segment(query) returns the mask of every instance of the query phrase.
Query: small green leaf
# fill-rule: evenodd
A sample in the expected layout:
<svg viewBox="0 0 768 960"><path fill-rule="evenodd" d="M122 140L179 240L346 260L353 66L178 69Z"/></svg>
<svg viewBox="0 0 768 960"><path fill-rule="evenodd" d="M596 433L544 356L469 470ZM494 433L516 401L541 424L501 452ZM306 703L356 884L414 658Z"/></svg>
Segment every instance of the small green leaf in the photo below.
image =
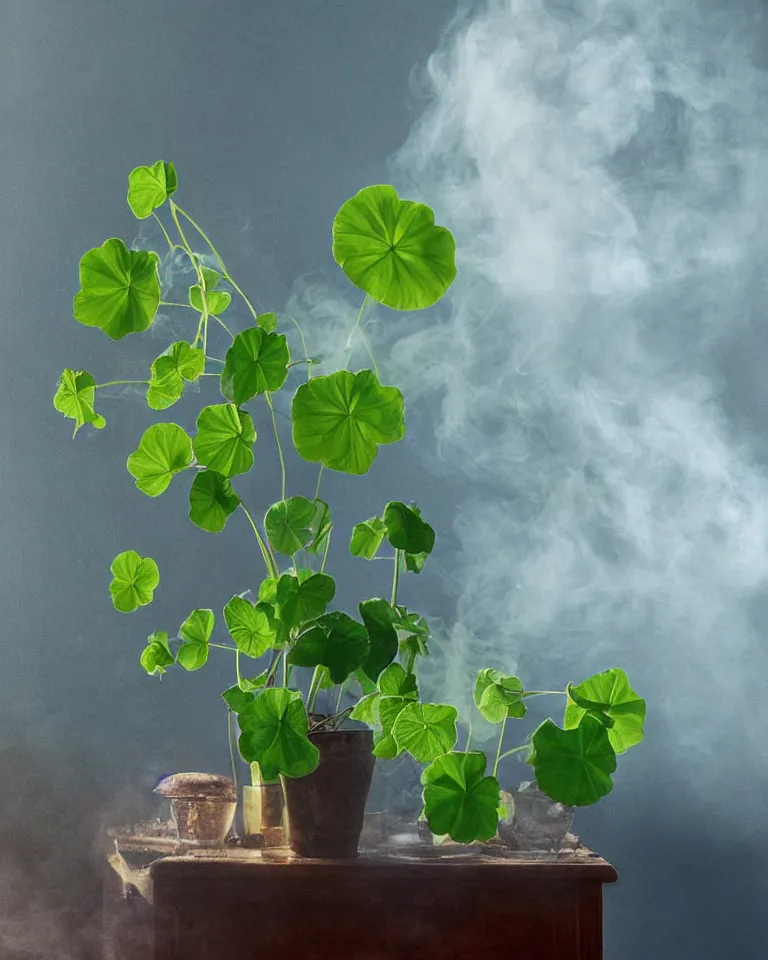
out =
<svg viewBox="0 0 768 960"><path fill-rule="evenodd" d="M278 578L267 577L260 584L258 592L258 600L276 606L277 602L277 590Z"/></svg>
<svg viewBox="0 0 768 960"><path fill-rule="evenodd" d="M147 495L153 497L159 496L167 489L174 475L188 468L192 462L192 443L189 437L181 427L172 423L161 423L150 426L144 433L137 449L127 458L127 471L134 477L137 488Z"/></svg>
<svg viewBox="0 0 768 960"><path fill-rule="evenodd" d="M167 632L161 631L156 631L147 638L147 643L140 657L140 665L150 675L164 675L166 667L173 665L174 658L170 650Z"/></svg>
<svg viewBox="0 0 768 960"><path fill-rule="evenodd" d="M240 505L240 499L232 488L229 480L217 472L207 469L196 474L190 489L190 509L189 516L192 522L205 531L215 533L223 530L228 518Z"/></svg>
<svg viewBox="0 0 768 960"><path fill-rule="evenodd" d="M375 557L384 538L386 531L386 527L382 518L373 517L366 521L356 524L353 529L349 547L349 551L352 556L361 557L371 561Z"/></svg>
<svg viewBox="0 0 768 960"><path fill-rule="evenodd" d="M289 662L297 666L312 667L320 665L328 668L333 683L342 683L364 660L368 651L368 637L364 627L342 612L335 611L318 619L315 625L299 637L289 656Z"/></svg>
<svg viewBox="0 0 768 960"><path fill-rule="evenodd" d="M87 423L98 429L102 429L106 422L103 416L96 413L94 409L95 397L95 381L91 374L85 371L77 371L67 368L61 374L53 401L55 409L66 417L75 420L74 437L79 429Z"/></svg>
<svg viewBox="0 0 768 960"><path fill-rule="evenodd" d="M588 678L577 686L568 685L569 695L564 717L564 728L571 729L578 726L586 711L597 713L603 711L612 722L607 734L615 753L620 754L643 740L644 734L644 722L646 714L646 702L632 689L625 673L616 667ZM595 707L586 707L589 702L595 703ZM581 699L581 704L575 701Z"/></svg>
<svg viewBox="0 0 768 960"><path fill-rule="evenodd" d="M370 651L361 668L370 680L377 681L381 673L394 659L398 651L398 636L393 626L394 610L386 600L378 598L360 602L359 607L360 614L368 634L370 645Z"/></svg>
<svg viewBox="0 0 768 960"><path fill-rule="evenodd" d="M249 328L237 335L226 353L224 369L221 375L221 391L224 397L240 405L261 393L278 391L285 382L290 355L285 335L268 332L259 326Z"/></svg>
<svg viewBox="0 0 768 960"><path fill-rule="evenodd" d="M246 472L252 468L254 459L252 447L257 437L250 414L240 410L233 404L221 404L204 407L197 418L197 433L192 442L194 453L199 463L229 478Z"/></svg>
<svg viewBox="0 0 768 960"><path fill-rule="evenodd" d="M267 312L261 314L256 317L256 323L263 329L269 333L273 332L277 326L277 315L273 312Z"/></svg>
<svg viewBox="0 0 768 960"><path fill-rule="evenodd" d="M283 574L279 579L276 586L276 602L280 621L289 629L300 626L307 621L315 619L323 614L335 595L335 580L325 573L316 573L303 580L288 574Z"/></svg>
<svg viewBox="0 0 768 960"><path fill-rule="evenodd" d="M426 560L429 555L426 551L419 553L408 553L404 554L405 564L407 570L418 574L423 570Z"/></svg>
<svg viewBox="0 0 768 960"><path fill-rule="evenodd" d="M231 293L224 291L214 291L206 285L206 290L205 301L207 305L207 314L216 316L226 311L231 302ZM188 291L188 297L190 305L196 309L199 313L204 313L203 298L200 284L193 284Z"/></svg>
<svg viewBox="0 0 768 960"><path fill-rule="evenodd" d="M133 169L128 178L129 185L127 201L134 215L139 219L144 219L150 216L153 211L163 205L166 201L176 190L178 186L177 175L173 163L168 163L160 160L151 166L140 166Z"/></svg>
<svg viewBox="0 0 768 960"><path fill-rule="evenodd" d="M204 372L205 358L203 349L192 347L187 341L179 341L170 345L167 350L153 361L147 392L147 403L153 410L163 410L173 405L183 395L184 381L193 382Z"/></svg>
<svg viewBox="0 0 768 960"><path fill-rule="evenodd" d="M222 697L227 705L234 713L239 714L248 704L253 702L255 698L252 692L243 690L237 683L222 693Z"/></svg>
<svg viewBox="0 0 768 960"><path fill-rule="evenodd" d="M477 678L474 694L474 701L479 711L486 720L492 723L499 723L505 718L523 718L526 713L526 706L522 698L524 690L523 684L517 677L504 675L496 670L487 668L480 671Z"/></svg>
<svg viewBox="0 0 768 960"><path fill-rule="evenodd" d="M341 206L333 222L333 256L350 281L380 303L397 310L418 310L432 305L443 296L455 277L455 240L448 229L434 224L434 212L426 205L400 199L392 185L373 185L361 190Z"/></svg>
<svg viewBox="0 0 768 960"><path fill-rule="evenodd" d="M383 696L394 697L401 697L414 700L418 695L417 683L415 675L406 672L399 663L392 663L383 671L378 680L378 690Z"/></svg>
<svg viewBox="0 0 768 960"><path fill-rule="evenodd" d="M270 543L274 550L291 556L310 542L314 536L313 523L316 512L316 505L311 501L299 495L285 500L282 500L270 507L265 516L264 524Z"/></svg>
<svg viewBox="0 0 768 960"><path fill-rule="evenodd" d="M113 340L118 340L131 333L142 332L150 326L158 308L161 294L158 270L159 258L155 252L130 251L119 238L112 238L85 253L79 263L81 290L74 297L73 309L75 319L83 325L98 327Z"/></svg>
<svg viewBox="0 0 768 960"><path fill-rule="evenodd" d="M410 554L431 553L434 546L435 536L434 531L430 525L423 521L417 511L401 502L391 502L386 505L384 512L384 522L388 541L395 548Z"/></svg>
<svg viewBox="0 0 768 960"><path fill-rule="evenodd" d="M265 690L251 703L247 704L239 714L238 719L242 732L239 739L240 754L247 763L259 763L262 779L266 782L274 781L281 775L290 778L299 778L309 774L317 767L319 760L319 751L308 739L308 718L300 693L282 688L270 688Z"/></svg>
<svg viewBox="0 0 768 960"><path fill-rule="evenodd" d="M260 602L254 605L242 597L234 596L224 608L224 617L229 632L236 646L240 652L254 659L258 659L272 646L276 638L276 626L271 605Z"/></svg>
<svg viewBox="0 0 768 960"><path fill-rule="evenodd" d="M571 806L591 805L611 792L613 785L610 775L616 770L616 756L609 738L609 731L594 717L585 712L577 728L562 731L550 718L543 722L532 735L532 749L527 761L533 766L538 787L553 800Z"/></svg>
<svg viewBox="0 0 768 960"><path fill-rule="evenodd" d="M425 812L430 829L435 835L447 835L457 843L470 843L477 840L486 841L495 836L498 825L498 810L500 799L499 784L495 777L485 776L486 758L482 752L454 752L438 757L422 772L421 781L424 786L423 794Z"/></svg>
<svg viewBox="0 0 768 960"><path fill-rule="evenodd" d="M179 636L183 640L177 652L177 662L185 669L190 671L199 669L207 662L209 650L209 642L215 623L215 617L213 611L209 609L196 609L187 618L179 629Z"/></svg>
<svg viewBox="0 0 768 960"><path fill-rule="evenodd" d="M393 726L399 715L411 701L407 698L398 696L380 696L378 703L378 715L380 727L380 731L374 742L373 755L381 759L394 759L402 752L393 735Z"/></svg>
<svg viewBox="0 0 768 960"><path fill-rule="evenodd" d="M110 567L113 578L109 589L115 609L126 614L152 602L154 590L159 586L160 578L157 562L150 558L142 558L136 551L130 550L121 553L114 559Z"/></svg>
<svg viewBox="0 0 768 960"><path fill-rule="evenodd" d="M266 683L270 673L269 667L255 677L250 679L242 677L240 678L239 685L240 689L247 693L253 692L266 686Z"/></svg>
<svg viewBox="0 0 768 960"><path fill-rule="evenodd" d="M378 453L378 445L400 441L405 433L403 417L403 396L397 388L381 386L375 374L369 370L352 373L342 370L330 375L315 377L298 387L292 401L293 441L299 456L311 462L320 462L331 469L350 474L366 474Z"/></svg>
<svg viewBox="0 0 768 960"><path fill-rule="evenodd" d="M392 729L392 734L398 747L410 753L417 762L429 762L450 751L456 745L457 733L456 725L457 711L453 706L438 704L423 704L412 700L398 715Z"/></svg>

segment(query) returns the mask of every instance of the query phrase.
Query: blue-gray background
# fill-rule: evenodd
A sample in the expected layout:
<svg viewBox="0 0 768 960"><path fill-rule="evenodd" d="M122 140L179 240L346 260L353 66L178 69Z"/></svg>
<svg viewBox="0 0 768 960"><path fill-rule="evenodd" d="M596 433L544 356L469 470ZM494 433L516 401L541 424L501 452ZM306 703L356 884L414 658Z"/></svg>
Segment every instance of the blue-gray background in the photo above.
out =
<svg viewBox="0 0 768 960"><path fill-rule="evenodd" d="M421 316L373 312L369 330L387 380L402 385L408 405L408 440L382 451L368 479L325 476L324 489L343 531L393 498L419 500L441 544L428 571L405 585L405 600L434 619L440 647L426 682L438 694L464 698L472 671L485 664L519 672L530 686L555 689L610 665L623 666L650 704L646 743L621 759L613 795L578 817L576 831L620 869L621 883L606 892L607 958L756 958L764 954L766 882L765 641L768 520L765 441L765 189L768 184L768 22L759 1L627 4L605 0L483 2L455 8L453 1L217 3L0 0L0 274L2 285L0 464L0 943L3 957L87 955L95 881L91 840L99 820L139 815L158 775L181 769L228 770L220 689L231 682L231 664L217 659L199 674L147 679L136 664L145 635L157 628L173 633L193 606L217 606L258 581L258 558L244 526L212 538L188 524L184 477L157 501L137 493L123 463L152 419L134 388L116 388L99 397L108 428L76 437L50 401L62 367L87 367L99 380L144 378L148 362L187 327L184 315L159 319L155 333L114 344L70 316L79 257L111 235L153 246L158 236L135 221L124 201L128 170L161 157L176 163L181 183L177 199L214 238L231 272L264 309L291 312L331 363L343 348L360 300L332 262L328 229L339 204L369 182L393 182L404 195L430 204L458 238L460 274L449 299ZM155 604L128 618L113 611L106 588L110 559L129 547L158 559L163 579ZM342 607L386 590L388 568L346 560L341 535L331 551ZM279 493L267 421L258 413L257 466L242 494L258 515ZM290 493L311 493L316 471L291 459ZM191 429L202 396L192 394L165 416ZM393 800L396 788L380 780L378 798ZM504 771L510 783L526 774L514 764ZM237 306L231 323L242 329L248 316ZM84 934L70 933L76 911Z"/></svg>

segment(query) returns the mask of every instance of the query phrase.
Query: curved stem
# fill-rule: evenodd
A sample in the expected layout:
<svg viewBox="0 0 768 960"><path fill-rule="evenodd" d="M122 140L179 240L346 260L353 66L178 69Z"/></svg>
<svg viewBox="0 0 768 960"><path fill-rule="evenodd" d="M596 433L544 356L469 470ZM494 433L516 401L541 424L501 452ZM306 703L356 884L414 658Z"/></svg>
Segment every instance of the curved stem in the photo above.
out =
<svg viewBox="0 0 768 960"><path fill-rule="evenodd" d="M286 470L284 457L275 415L275 409L268 390L264 395L270 411L272 424L277 447L281 471L281 499L284 500L286 495Z"/></svg>
<svg viewBox="0 0 768 960"><path fill-rule="evenodd" d="M177 212L181 210L176 205L173 200L169 198L169 206L171 214L185 249L193 265L197 276L201 291L201 298L203 310L196 337L194 343L199 339L201 324L203 332L203 349L205 354L207 351L208 309L205 280L200 266L188 242L179 222Z"/></svg>
<svg viewBox="0 0 768 960"><path fill-rule="evenodd" d="M497 775L499 764L502 758L502 749L506 725L508 717L505 715L502 721L501 728L495 761L492 774L495 778Z"/></svg>
<svg viewBox="0 0 768 960"><path fill-rule="evenodd" d="M276 566L274 565L263 539L251 515L245 506L241 501L240 506L245 514L250 524L257 539L264 562L268 572L268 576L272 578L277 578Z"/></svg>
<svg viewBox="0 0 768 960"><path fill-rule="evenodd" d="M397 596L399 583L400 559L401 552L398 548L395 552L393 580L391 598L391 606L396 606L397 602Z"/></svg>
<svg viewBox="0 0 768 960"><path fill-rule="evenodd" d="M94 385L93 390L116 385L139 384L147 385L151 381L141 380L116 380Z"/></svg>
<svg viewBox="0 0 768 960"><path fill-rule="evenodd" d="M324 470L324 464L321 463L318 476L314 498L315 500L319 498L319 494Z"/></svg>
<svg viewBox="0 0 768 960"><path fill-rule="evenodd" d="M206 358L204 359L211 361L224 364L226 361L222 359L215 357L210 356L206 356Z"/></svg>
<svg viewBox="0 0 768 960"><path fill-rule="evenodd" d="M498 762L509 756L522 751L522 750L529 749L529 743L521 746L511 749L503 753L498 757Z"/></svg>
<svg viewBox="0 0 768 960"><path fill-rule="evenodd" d="M282 657L284 656L283 652L275 650L273 653L273 659L270 665L268 674L267 675L264 686L265 688L271 685Z"/></svg>
<svg viewBox="0 0 768 960"><path fill-rule="evenodd" d="M163 224L158 215L155 211L152 211L152 215L160 227L169 246L169 251L172 253L175 247L166 229Z"/></svg>
<svg viewBox="0 0 768 960"><path fill-rule="evenodd" d="M289 319L294 325L298 331L305 357L308 353L307 346L303 331L300 325L293 317L289 316ZM308 379L311 379L312 373L312 363L310 360L308 368Z"/></svg>
<svg viewBox="0 0 768 960"><path fill-rule="evenodd" d="M211 318L217 323L225 330L233 341L235 337L224 322L217 316L212 314Z"/></svg>
<svg viewBox="0 0 768 960"><path fill-rule="evenodd" d="M197 231L208 246L218 261L221 268L222 275L226 281L230 283L235 290L247 305L255 320L258 314L251 302L232 278L228 272L222 258L211 240L198 224L180 207L175 207L187 220L192 226Z"/></svg>
<svg viewBox="0 0 768 960"><path fill-rule="evenodd" d="M208 646L212 648L222 649L237 652L237 647L232 646L210 642L209 641Z"/></svg>
<svg viewBox="0 0 768 960"><path fill-rule="evenodd" d="M332 531L332 526L327 533L326 539L320 571L322 573L324 573L327 562L329 551L331 537Z"/></svg>
<svg viewBox="0 0 768 960"><path fill-rule="evenodd" d="M345 371L348 367L352 351L352 339L356 330L361 329L361 322L364 311L369 299L369 295L366 293L355 323L348 337L347 342L346 354L344 366Z"/></svg>
<svg viewBox="0 0 768 960"><path fill-rule="evenodd" d="M339 687L339 691L334 710L334 715L339 713L344 691L344 685L340 683Z"/></svg>
<svg viewBox="0 0 768 960"><path fill-rule="evenodd" d="M160 306L165 306L180 307L195 310L195 308L190 304L186 304L177 302L173 302L161 300L159 303Z"/></svg>
<svg viewBox="0 0 768 960"><path fill-rule="evenodd" d="M241 686L242 682L242 678L240 666L240 650L238 649L236 653L236 674L238 686L242 688Z"/></svg>
<svg viewBox="0 0 768 960"><path fill-rule="evenodd" d="M320 678L322 675L322 667L315 667L314 673L312 674L312 678L309 682L309 688L307 691L307 713L311 713L315 708L315 700L317 700L317 695L320 688Z"/></svg>

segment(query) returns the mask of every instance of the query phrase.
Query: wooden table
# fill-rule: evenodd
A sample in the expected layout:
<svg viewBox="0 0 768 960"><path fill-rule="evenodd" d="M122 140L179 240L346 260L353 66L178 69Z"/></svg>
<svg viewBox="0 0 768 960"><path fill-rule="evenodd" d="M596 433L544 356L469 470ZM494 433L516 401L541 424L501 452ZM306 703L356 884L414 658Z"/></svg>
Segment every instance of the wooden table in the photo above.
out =
<svg viewBox="0 0 768 960"><path fill-rule="evenodd" d="M154 960L405 960L476 960L483 957L500 960L602 960L602 885L618 879L613 866L583 848L580 852L543 860L474 856L406 858L390 855L363 855L356 861L267 860L258 855L172 856L154 861L151 868L154 921Z"/></svg>

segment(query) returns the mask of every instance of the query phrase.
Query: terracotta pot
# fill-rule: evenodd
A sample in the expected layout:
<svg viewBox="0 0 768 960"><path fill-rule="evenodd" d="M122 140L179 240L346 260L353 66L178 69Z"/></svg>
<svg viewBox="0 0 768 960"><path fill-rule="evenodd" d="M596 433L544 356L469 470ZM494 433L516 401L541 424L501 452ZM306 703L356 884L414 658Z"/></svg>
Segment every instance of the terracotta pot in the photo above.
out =
<svg viewBox="0 0 768 960"><path fill-rule="evenodd" d="M364 820L365 809L375 762L372 752L374 735L370 729L347 729L311 733L308 738L318 748L320 755L319 764L314 772L303 778L283 780L288 817L291 849L300 856L312 858L347 859L356 857Z"/></svg>
<svg viewBox="0 0 768 960"><path fill-rule="evenodd" d="M194 773L184 773L170 776L161 781L154 791L170 799L172 816L177 828L179 840L194 845L219 846L224 844L231 830L237 807L237 796L233 782L228 778L218 775Z"/></svg>

